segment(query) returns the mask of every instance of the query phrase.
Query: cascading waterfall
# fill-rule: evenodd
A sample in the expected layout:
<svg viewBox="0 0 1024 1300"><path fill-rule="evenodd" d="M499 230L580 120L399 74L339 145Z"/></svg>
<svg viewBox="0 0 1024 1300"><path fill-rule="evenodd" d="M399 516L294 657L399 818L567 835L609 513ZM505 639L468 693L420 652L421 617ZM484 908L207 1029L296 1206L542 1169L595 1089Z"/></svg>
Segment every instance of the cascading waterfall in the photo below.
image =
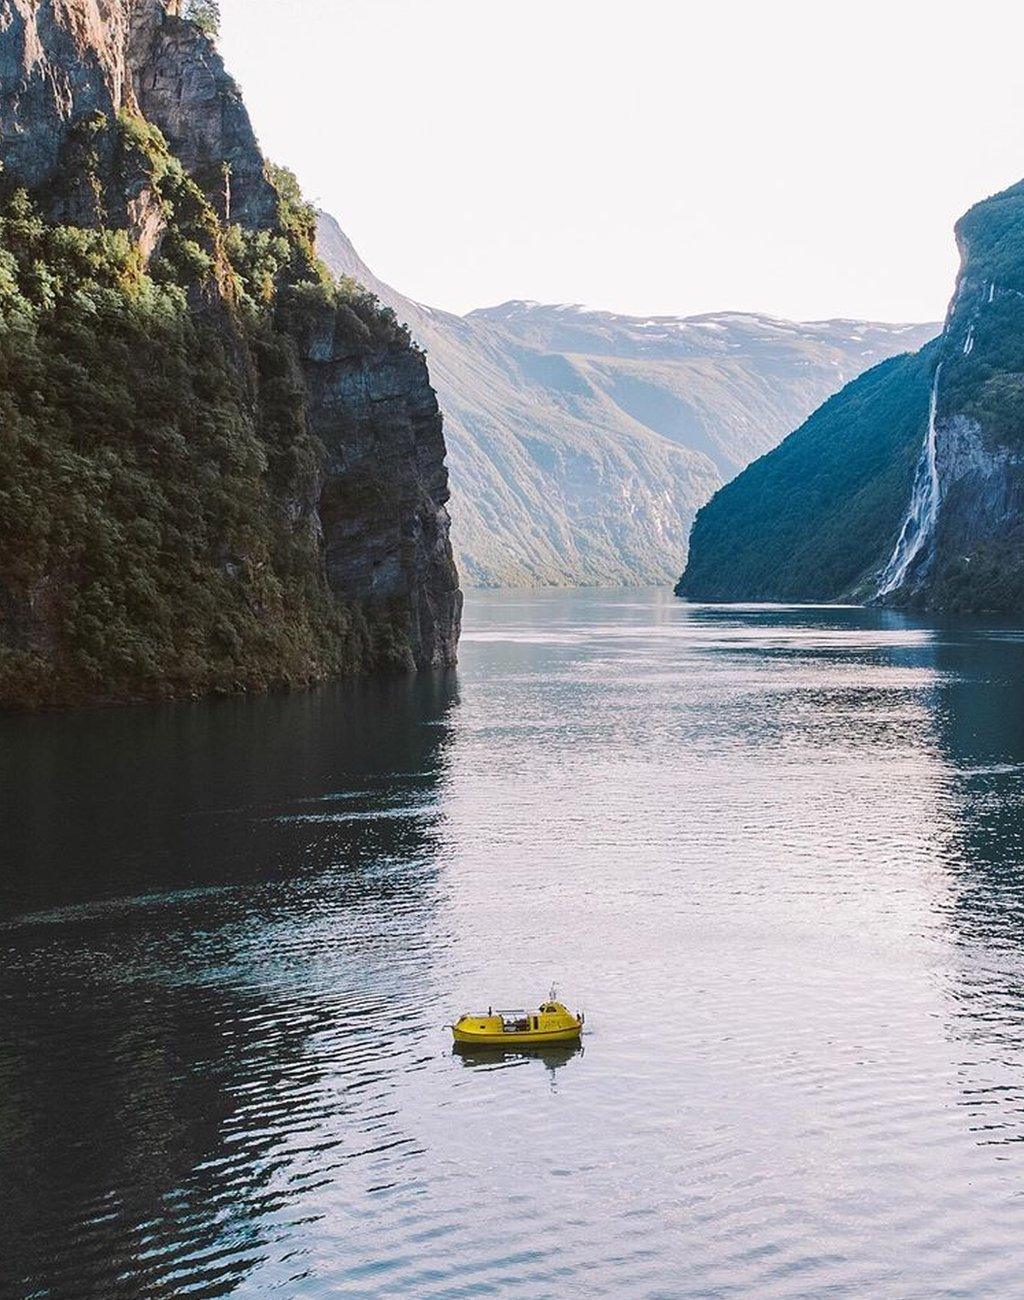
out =
<svg viewBox="0 0 1024 1300"><path fill-rule="evenodd" d="M875 598L884 596L898 589L903 583L910 567L933 531L939 507L940 493L936 453L936 421L938 390L941 362L936 369L931 392L928 426L925 442L916 468L910 504L892 555L880 576Z"/></svg>

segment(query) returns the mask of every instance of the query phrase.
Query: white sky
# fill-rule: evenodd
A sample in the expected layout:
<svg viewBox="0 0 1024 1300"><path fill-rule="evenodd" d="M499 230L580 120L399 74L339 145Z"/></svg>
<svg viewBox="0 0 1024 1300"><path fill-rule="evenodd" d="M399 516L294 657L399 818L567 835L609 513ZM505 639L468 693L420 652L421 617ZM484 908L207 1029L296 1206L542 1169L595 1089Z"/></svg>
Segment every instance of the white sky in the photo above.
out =
<svg viewBox="0 0 1024 1300"><path fill-rule="evenodd" d="M222 0L224 57L240 82L266 153L296 170L308 196L336 215L375 273L418 300L460 312L514 297L591 305L640 315L742 309L798 318L850 316L898 320L939 319L945 310L956 266L951 224L970 203L1024 176L1024 6L999 0L954 4L941 0L348 0Z"/></svg>

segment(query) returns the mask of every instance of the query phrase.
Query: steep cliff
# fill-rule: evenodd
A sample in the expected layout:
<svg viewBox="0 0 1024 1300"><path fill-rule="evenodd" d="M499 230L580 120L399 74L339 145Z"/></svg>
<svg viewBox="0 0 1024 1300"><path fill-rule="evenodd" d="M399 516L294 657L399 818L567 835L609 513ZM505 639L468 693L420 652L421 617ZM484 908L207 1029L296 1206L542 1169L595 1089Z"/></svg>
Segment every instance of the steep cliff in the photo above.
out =
<svg viewBox="0 0 1024 1300"><path fill-rule="evenodd" d="M321 214L319 247L331 267L364 283L393 308L426 350L446 417L454 506L453 540L465 578L477 585L661 583L677 576L694 512L724 482L772 446L846 380L894 353L917 347L937 332L938 325L892 325L844 320L795 323L742 313L643 319L581 308L514 301L462 317L415 303L373 275L334 220Z"/></svg>
<svg viewBox="0 0 1024 1300"><path fill-rule="evenodd" d="M956 225L961 267L941 337L915 355L881 367L847 387L774 451L721 491L696 519L687 568L676 591L693 599L863 599L896 606L980 612L1024 609L1024 183L975 205Z"/></svg>
<svg viewBox="0 0 1024 1300"><path fill-rule="evenodd" d="M865 586L881 569L893 547L895 531L909 495L924 430L935 343L917 353L889 359L861 376L826 402L774 450L753 463L698 512L692 530L687 568L676 586L676 595L703 601L825 601L867 594Z"/></svg>
<svg viewBox="0 0 1024 1300"><path fill-rule="evenodd" d="M887 603L965 611L1024 610L1024 186L1023 182L974 206L956 225L961 264L935 364L931 438L922 447L919 478L930 480L930 492L910 502L906 525L918 530L917 543L899 571L880 585L879 598Z"/></svg>
<svg viewBox="0 0 1024 1300"><path fill-rule="evenodd" d="M338 672L441 666L454 661L462 603L448 539L448 489L441 418L423 357L392 314L352 281L335 282L315 257L315 218L289 175L264 163L238 91L208 38L168 0L0 0L0 646L0 702L9 705L192 694L314 681Z"/></svg>

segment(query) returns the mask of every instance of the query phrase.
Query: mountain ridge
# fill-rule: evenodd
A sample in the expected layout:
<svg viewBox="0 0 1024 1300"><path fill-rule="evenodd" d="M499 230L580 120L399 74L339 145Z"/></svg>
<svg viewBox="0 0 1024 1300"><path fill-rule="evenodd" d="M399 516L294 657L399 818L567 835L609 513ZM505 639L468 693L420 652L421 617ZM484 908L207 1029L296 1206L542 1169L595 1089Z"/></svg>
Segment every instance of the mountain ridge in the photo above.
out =
<svg viewBox="0 0 1024 1300"><path fill-rule="evenodd" d="M706 313L689 317L639 317L563 304L543 304L517 299L459 315L414 302L372 273L334 217L319 213L318 248L332 269L364 283L408 325L424 348L445 415L453 498L453 539L463 577L472 585L659 584L677 577L695 510L725 481L790 431L822 398L877 359L917 346L939 326L839 321L796 324L753 313Z"/></svg>

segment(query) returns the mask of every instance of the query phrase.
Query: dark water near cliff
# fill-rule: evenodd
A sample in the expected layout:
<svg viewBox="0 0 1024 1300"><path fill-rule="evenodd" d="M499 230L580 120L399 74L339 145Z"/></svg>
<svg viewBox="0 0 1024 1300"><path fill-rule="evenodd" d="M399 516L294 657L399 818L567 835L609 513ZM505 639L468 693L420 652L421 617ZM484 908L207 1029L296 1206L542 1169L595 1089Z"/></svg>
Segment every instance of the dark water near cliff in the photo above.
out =
<svg viewBox="0 0 1024 1300"><path fill-rule="evenodd" d="M928 625L878 611L687 608L660 594L473 595L458 678L345 686L302 697L0 721L3 857L0 945L0 1296L239 1296L1007 1296L1024 1290L1024 631ZM553 980L590 1014L582 1052L472 1063L453 1056L442 1023L464 1006L538 999Z"/></svg>

